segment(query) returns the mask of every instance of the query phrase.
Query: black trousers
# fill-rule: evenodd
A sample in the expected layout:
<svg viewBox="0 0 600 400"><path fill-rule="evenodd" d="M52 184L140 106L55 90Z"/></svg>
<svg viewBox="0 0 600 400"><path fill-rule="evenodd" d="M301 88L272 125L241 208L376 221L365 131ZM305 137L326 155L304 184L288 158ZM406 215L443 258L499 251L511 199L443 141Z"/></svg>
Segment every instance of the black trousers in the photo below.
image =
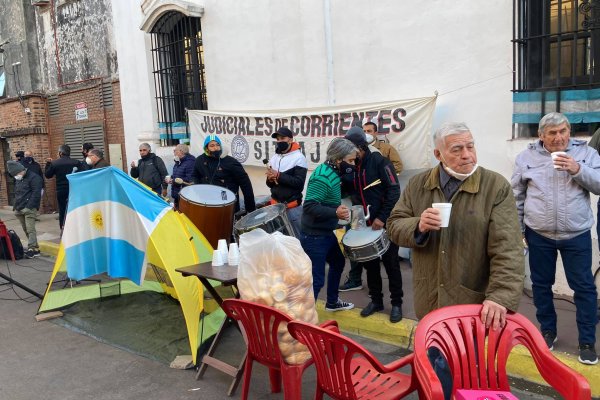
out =
<svg viewBox="0 0 600 400"><path fill-rule="evenodd" d="M59 226L61 230L63 229L65 220L67 206L68 200L69 190L68 188L64 189L61 188L57 188L57 199L59 215Z"/></svg>
<svg viewBox="0 0 600 400"><path fill-rule="evenodd" d="M391 296L391 302L392 306L402 306L403 298L402 278L398 253L399 248L396 244L390 243L389 249L379 258L361 263L367 272L367 282L369 290L369 294L372 302L379 305L383 305L382 281L380 261L382 261L388 277L389 283L389 288Z"/></svg>

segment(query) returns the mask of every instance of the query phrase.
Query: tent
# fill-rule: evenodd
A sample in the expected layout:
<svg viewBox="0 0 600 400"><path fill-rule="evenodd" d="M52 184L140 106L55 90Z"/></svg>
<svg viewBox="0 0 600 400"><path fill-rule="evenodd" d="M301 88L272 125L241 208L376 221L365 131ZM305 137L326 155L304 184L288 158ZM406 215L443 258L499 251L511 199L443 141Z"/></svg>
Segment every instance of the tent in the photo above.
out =
<svg viewBox="0 0 600 400"><path fill-rule="evenodd" d="M44 298L37 313L60 309L80 301L144 291L153 291L167 294L178 300L185 320L193 362L196 363L197 350L200 345L200 317L203 310L203 288L196 277L184 277L174 270L180 267L211 260L212 247L191 221L184 215L174 211L164 200L121 171L112 167L68 175L70 187L69 205L59 251ZM211 337L216 331L225 314L218 310L205 317L204 337ZM64 272L72 280L83 280L91 277L98 278L93 284L67 285L55 285L56 280L64 276Z"/></svg>

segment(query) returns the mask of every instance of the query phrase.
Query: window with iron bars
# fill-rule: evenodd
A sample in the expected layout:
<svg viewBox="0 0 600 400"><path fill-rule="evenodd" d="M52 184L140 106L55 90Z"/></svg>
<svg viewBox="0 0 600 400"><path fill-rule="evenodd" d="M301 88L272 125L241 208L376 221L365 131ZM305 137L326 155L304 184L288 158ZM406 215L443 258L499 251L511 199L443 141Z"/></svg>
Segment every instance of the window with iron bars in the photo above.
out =
<svg viewBox="0 0 600 400"><path fill-rule="evenodd" d="M600 0L514 0L514 12L513 23L514 31L513 44L515 72L513 86L514 93L532 92L541 115L554 111L569 113L565 102L574 100L572 94L590 93L597 97L591 90L600 88ZM600 124L591 117L572 124L572 134L590 135ZM517 136L537 136L537 124L519 124Z"/></svg>
<svg viewBox="0 0 600 400"><path fill-rule="evenodd" d="M189 141L189 136L186 109L207 109L207 102L203 47L200 18L188 17L179 12L171 11L161 17L151 30L154 80L155 84L159 131L161 135L161 145L167 146Z"/></svg>

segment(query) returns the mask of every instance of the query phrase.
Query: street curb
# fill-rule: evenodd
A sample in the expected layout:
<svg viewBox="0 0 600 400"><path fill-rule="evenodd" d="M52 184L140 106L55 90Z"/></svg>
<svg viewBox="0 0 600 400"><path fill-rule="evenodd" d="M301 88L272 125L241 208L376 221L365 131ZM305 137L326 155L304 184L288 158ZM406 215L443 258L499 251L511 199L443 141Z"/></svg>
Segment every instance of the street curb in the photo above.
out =
<svg viewBox="0 0 600 400"><path fill-rule="evenodd" d="M356 308L347 311L335 312L325 311L323 300L317 300L317 309L320 321L335 319L342 331L404 348L413 349L413 339L416 327L417 321L406 318L397 323L390 323L388 314L377 313L366 318L360 316L360 309ZM507 366L507 371L511 376L548 386L541 376L528 350L523 346L517 346L510 354ZM577 356L561 352L553 351L554 356L569 367L586 377L590 385L593 398L600 396L600 364L595 366L584 365L578 361Z"/></svg>
<svg viewBox="0 0 600 400"><path fill-rule="evenodd" d="M48 256L56 257L58 254L59 248L59 244L57 243L52 242L48 241L39 241L38 245L39 245L40 252Z"/></svg>
<svg viewBox="0 0 600 400"><path fill-rule="evenodd" d="M316 305L320 321L331 320L336 320L342 331L396 346L412 349L414 332L418 321L405 318L397 323L390 323L388 314L377 313L366 318L360 316L360 309L356 308L348 311L334 312L325 311L323 300L318 300ZM509 358L507 368L509 375L537 383L547 385L540 375L528 351L523 346L517 346L512 352ZM600 365L592 366L581 364L575 355L554 351L553 355L566 365L585 376L590 384L593 397L600 397ZM56 257L59 249L59 244L47 241L39 241L40 251L46 255Z"/></svg>

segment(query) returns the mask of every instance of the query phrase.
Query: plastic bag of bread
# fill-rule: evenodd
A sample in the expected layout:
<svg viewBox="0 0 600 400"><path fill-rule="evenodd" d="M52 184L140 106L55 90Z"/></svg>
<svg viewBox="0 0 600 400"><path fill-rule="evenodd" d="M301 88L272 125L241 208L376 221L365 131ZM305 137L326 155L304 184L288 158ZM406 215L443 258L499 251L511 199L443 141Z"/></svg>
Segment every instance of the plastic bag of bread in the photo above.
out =
<svg viewBox="0 0 600 400"><path fill-rule="evenodd" d="M298 239L277 232L270 234L261 229L256 229L240 236L240 257L238 269L238 286L241 298L276 308L294 319L312 323L318 323L318 316L316 311L312 283L312 265L310 259L304 252ZM311 357L306 347L292 338L287 329L287 324L283 324L279 327L278 336L280 350L286 362L290 364L301 364Z"/></svg>

